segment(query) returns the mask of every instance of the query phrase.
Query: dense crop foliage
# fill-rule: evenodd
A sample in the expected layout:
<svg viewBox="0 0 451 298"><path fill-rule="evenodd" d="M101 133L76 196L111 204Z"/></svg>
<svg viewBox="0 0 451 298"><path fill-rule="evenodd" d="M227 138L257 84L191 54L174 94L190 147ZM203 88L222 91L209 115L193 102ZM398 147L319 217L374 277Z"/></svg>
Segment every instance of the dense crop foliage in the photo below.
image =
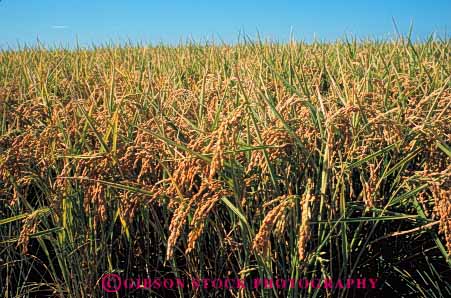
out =
<svg viewBox="0 0 451 298"><path fill-rule="evenodd" d="M100 297L105 294L98 283L103 273L118 272L124 276L221 277L341 278L367 276L381 280L376 290L340 289L256 289L209 290L193 289L132 293L132 295L170 296L311 297L359 297L398 293L406 296L451 297L451 164L451 40L413 44L407 39L392 41L281 44L250 42L229 46L187 44L179 47L139 47L129 46L71 50L35 48L0 52L0 290L3 297L24 297L47 294L57 297Z"/></svg>

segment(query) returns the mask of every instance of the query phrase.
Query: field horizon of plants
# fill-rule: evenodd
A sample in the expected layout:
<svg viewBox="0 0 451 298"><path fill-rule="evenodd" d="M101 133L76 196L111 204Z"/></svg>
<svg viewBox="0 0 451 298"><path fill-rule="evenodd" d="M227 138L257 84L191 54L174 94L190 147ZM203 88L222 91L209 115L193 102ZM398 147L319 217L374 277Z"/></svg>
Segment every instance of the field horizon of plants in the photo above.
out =
<svg viewBox="0 0 451 298"><path fill-rule="evenodd" d="M358 41L352 38L334 42L294 42L280 43L246 40L233 46L189 43L177 46L128 45L70 49L34 47L0 51L0 292L2 297L384 297L451 297L451 39L412 42L407 36L392 40ZM309 287L232 288L124 289L116 293L106 293L102 287L101 276L112 273L125 277L176 278L250 278L315 279L378 278L376 289Z"/></svg>

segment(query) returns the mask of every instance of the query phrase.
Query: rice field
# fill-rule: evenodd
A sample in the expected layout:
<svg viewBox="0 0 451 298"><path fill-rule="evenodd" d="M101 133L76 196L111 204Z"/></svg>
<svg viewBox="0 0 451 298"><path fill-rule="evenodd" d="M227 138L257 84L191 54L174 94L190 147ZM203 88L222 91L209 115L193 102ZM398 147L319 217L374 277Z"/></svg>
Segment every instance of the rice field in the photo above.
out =
<svg viewBox="0 0 451 298"><path fill-rule="evenodd" d="M451 39L414 42L404 37L395 40L315 42L309 44L300 42L279 43L247 40L235 45L187 43L179 46L110 45L72 49L33 47L0 51L0 292L2 297L392 297L451 297ZM125 289L109 294L102 286L102 275L113 273L125 278L141 277L189 280L207 278L227 278L249 280L257 278L345 280L349 278L377 278L376 288L310 286L280 287L148 287L144 289Z"/></svg>

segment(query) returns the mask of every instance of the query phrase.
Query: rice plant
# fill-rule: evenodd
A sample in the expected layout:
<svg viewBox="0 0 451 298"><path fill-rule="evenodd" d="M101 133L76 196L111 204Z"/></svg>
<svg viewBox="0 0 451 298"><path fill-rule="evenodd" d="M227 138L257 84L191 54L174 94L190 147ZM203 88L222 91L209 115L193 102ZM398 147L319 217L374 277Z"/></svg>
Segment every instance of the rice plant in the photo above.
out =
<svg viewBox="0 0 451 298"><path fill-rule="evenodd" d="M402 297L451 297L451 39L414 42L404 36L394 40L345 40L332 43L276 42L246 39L235 45L189 43L177 46L111 45L74 49L31 47L0 51L0 291L4 297L383 297L391 295ZM207 278L341 280L364 277L378 278L376 288L309 286L207 288L201 287L149 287L106 293L102 287L101 276L111 273L126 277L175 278L186 280Z"/></svg>

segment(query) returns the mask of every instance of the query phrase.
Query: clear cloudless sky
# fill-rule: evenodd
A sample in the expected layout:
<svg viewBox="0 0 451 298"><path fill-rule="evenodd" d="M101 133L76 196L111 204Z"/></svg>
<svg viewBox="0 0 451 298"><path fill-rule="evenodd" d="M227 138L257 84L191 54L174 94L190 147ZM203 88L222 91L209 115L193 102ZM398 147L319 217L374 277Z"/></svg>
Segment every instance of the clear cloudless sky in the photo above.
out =
<svg viewBox="0 0 451 298"><path fill-rule="evenodd" d="M451 28L451 0L373 0L273 1L262 0L258 1L233 0L223 1L186 1L90 0L0 0L0 48L15 47L19 44L33 45L38 39L47 46L74 46L77 40L82 45L86 45L123 42L163 43L176 44L183 40L236 42L241 31L255 38L258 31L262 38L269 38L280 41L288 41L291 31L295 39L309 42L315 37L320 40L331 41L350 35L360 38L391 38L396 35L392 19L394 18L401 33L406 34L412 22L414 39L423 39L435 32L438 36L449 37L448 32Z"/></svg>

